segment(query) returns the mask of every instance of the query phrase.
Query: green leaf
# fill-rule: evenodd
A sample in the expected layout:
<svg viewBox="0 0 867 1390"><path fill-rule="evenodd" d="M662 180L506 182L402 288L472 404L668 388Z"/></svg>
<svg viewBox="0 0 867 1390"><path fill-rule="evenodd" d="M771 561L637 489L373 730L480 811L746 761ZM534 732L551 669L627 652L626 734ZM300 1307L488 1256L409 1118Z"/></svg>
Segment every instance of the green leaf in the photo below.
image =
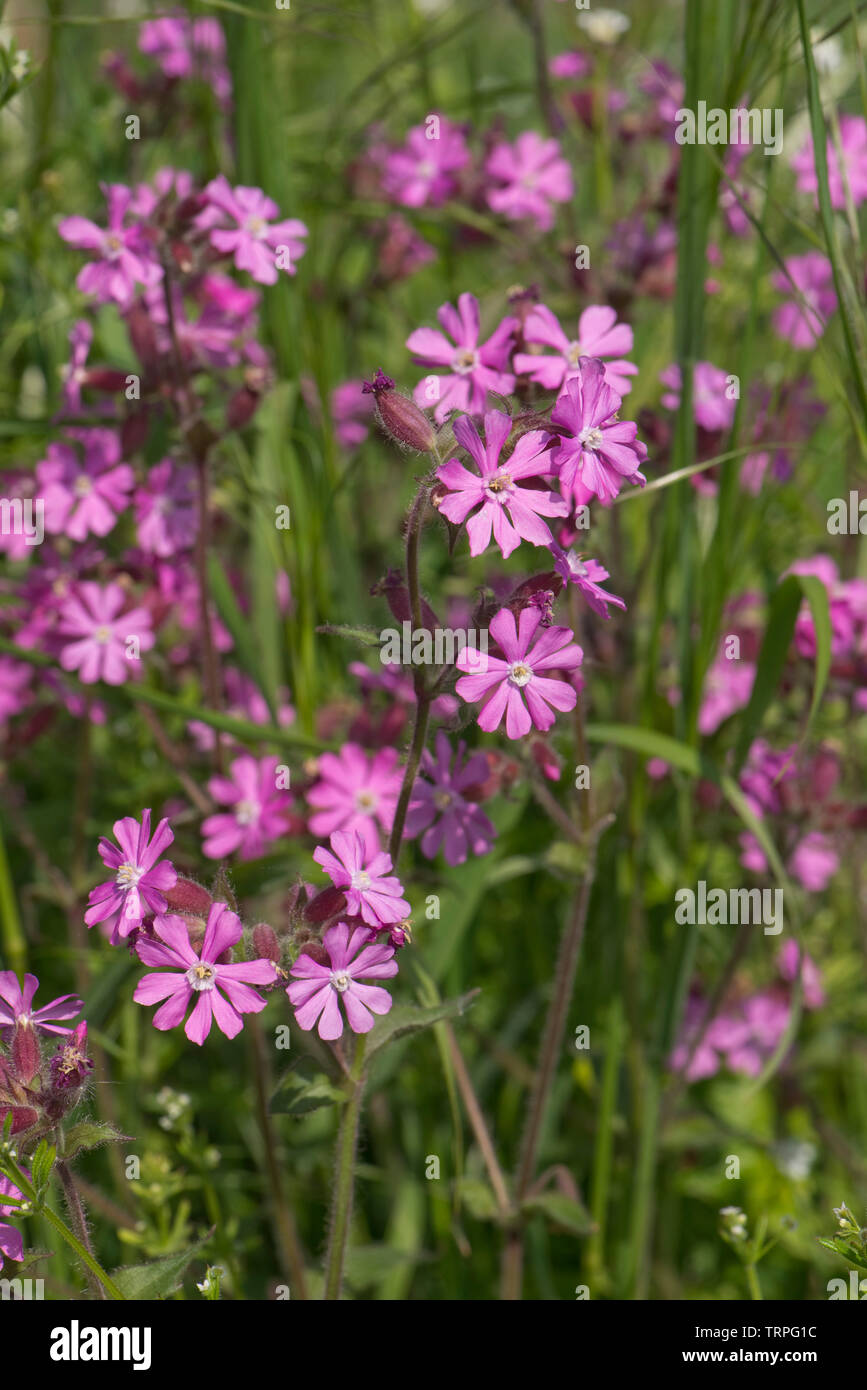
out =
<svg viewBox="0 0 867 1390"><path fill-rule="evenodd" d="M772 596L765 634L759 658L751 697L741 717L739 734L734 757L734 774L738 774L758 733L767 710L779 688L780 680L788 658L795 624L803 598L807 600L812 614L816 641L816 654L813 693L805 736L811 725L821 700L830 667L831 653L831 631L827 589L816 576L789 575L777 588Z"/></svg>
<svg viewBox="0 0 867 1390"><path fill-rule="evenodd" d="M317 627L316 632L327 635L335 635L358 643L366 647L380 647L380 632L371 626L366 625L332 624L328 623Z"/></svg>
<svg viewBox="0 0 867 1390"><path fill-rule="evenodd" d="M474 1219L481 1221L493 1221L498 1219L500 1213L495 1194L490 1186L481 1179L464 1176L458 1181L458 1192L460 1203Z"/></svg>
<svg viewBox="0 0 867 1390"><path fill-rule="evenodd" d="M130 1300L158 1300L175 1291L180 1285L187 1268L211 1238L212 1232L209 1233L187 1249L142 1265L122 1267L113 1272L112 1279L126 1298Z"/></svg>
<svg viewBox="0 0 867 1390"><path fill-rule="evenodd" d="M430 1257L422 1252L401 1250L385 1245L365 1245L353 1247L347 1254L345 1273L346 1281L354 1290L359 1291L378 1283L384 1278L396 1270L410 1266Z"/></svg>
<svg viewBox="0 0 867 1390"><path fill-rule="evenodd" d="M113 1142L120 1143L130 1141L130 1136L124 1135L112 1125L101 1121L85 1120L76 1124L66 1132L64 1142L64 1162L72 1159L79 1153L100 1147L105 1144Z"/></svg>
<svg viewBox="0 0 867 1390"><path fill-rule="evenodd" d="M57 1156L57 1149L43 1138L35 1150L31 1163L31 1181L38 1194L47 1184Z"/></svg>
<svg viewBox="0 0 867 1390"><path fill-rule="evenodd" d="M381 1050L397 1039L430 1027L436 1023L462 1015L481 991L474 989L454 999L429 1007L406 1003L393 1006L390 1013L379 1019L368 1035L366 1054L368 1061Z"/></svg>
<svg viewBox="0 0 867 1390"><path fill-rule="evenodd" d="M547 1192L528 1197L522 1202L522 1210L529 1215L541 1214L557 1225L573 1234L583 1236L591 1234L596 1230L596 1225L586 1208L577 1200L557 1192Z"/></svg>
<svg viewBox="0 0 867 1390"><path fill-rule="evenodd" d="M277 725L277 714L267 678L263 673L260 654L250 620L242 613L220 557L212 552L208 559L208 580L211 594L221 618L231 635L235 646L235 653L242 667L250 677L267 702L272 721Z"/></svg>
<svg viewBox="0 0 867 1390"><path fill-rule="evenodd" d="M302 1115L346 1100L346 1093L333 1085L325 1075L319 1075L314 1080L295 1086L281 1086L272 1098L270 1105L271 1113Z"/></svg>

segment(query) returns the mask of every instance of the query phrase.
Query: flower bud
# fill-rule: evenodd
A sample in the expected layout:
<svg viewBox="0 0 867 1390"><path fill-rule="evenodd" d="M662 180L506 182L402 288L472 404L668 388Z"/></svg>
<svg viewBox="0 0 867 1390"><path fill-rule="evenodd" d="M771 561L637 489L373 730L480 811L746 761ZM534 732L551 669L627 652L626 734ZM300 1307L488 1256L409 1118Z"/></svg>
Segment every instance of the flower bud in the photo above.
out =
<svg viewBox="0 0 867 1390"><path fill-rule="evenodd" d="M306 906L304 910L304 917L308 922L321 923L342 912L346 904L345 894L339 889L333 886L329 886L318 893Z"/></svg>
<svg viewBox="0 0 867 1390"><path fill-rule="evenodd" d="M42 1097L47 1115L56 1121L75 1106L94 1066L93 1061L86 1056L87 1038L87 1022L81 1022L75 1028L70 1038L61 1041L56 1052L49 1061L50 1081Z"/></svg>
<svg viewBox="0 0 867 1390"><path fill-rule="evenodd" d="M402 445L426 453L434 452L436 445L435 431L430 421L413 401L396 390L394 381L378 369L373 382L363 382L362 393L374 395L378 419L385 432Z"/></svg>
<svg viewBox="0 0 867 1390"><path fill-rule="evenodd" d="M279 965L281 958L281 952L278 939L272 927L265 923L258 923L252 929L252 946L256 958L267 958Z"/></svg>
<svg viewBox="0 0 867 1390"><path fill-rule="evenodd" d="M205 887L190 879L179 877L174 886L164 893L168 907L167 911L206 918L212 904L212 896Z"/></svg>
<svg viewBox="0 0 867 1390"><path fill-rule="evenodd" d="M330 965L330 957L324 946L321 943L313 941L304 945L300 954L306 954L319 964L327 966Z"/></svg>
<svg viewBox="0 0 867 1390"><path fill-rule="evenodd" d="M30 1082L39 1070L41 1059L40 1049L35 1028L25 1021L17 1020L14 1030L11 1045L11 1059L17 1078L25 1084Z"/></svg>

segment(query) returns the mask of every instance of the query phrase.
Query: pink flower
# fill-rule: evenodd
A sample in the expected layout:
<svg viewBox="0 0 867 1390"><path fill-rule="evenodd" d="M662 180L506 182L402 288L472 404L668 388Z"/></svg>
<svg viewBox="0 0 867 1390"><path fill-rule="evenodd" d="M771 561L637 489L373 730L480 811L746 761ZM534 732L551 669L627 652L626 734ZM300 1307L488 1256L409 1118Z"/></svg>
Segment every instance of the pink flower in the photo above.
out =
<svg viewBox="0 0 867 1390"><path fill-rule="evenodd" d="M784 979L792 982L800 975L802 980L803 998L807 1008L821 1008L825 1002L821 973L815 963L806 952L802 953L798 943L790 937L782 947L779 959L779 970Z"/></svg>
<svg viewBox="0 0 867 1390"><path fill-rule="evenodd" d="M442 117L437 116L409 131L404 146L386 154L383 178L384 190L389 197L406 207L441 206L455 191L458 185L453 175L469 164L470 156L462 129Z"/></svg>
<svg viewBox="0 0 867 1390"><path fill-rule="evenodd" d="M784 271L776 271L772 277L772 283L776 289L789 296L788 301L775 310L772 321L775 332L798 348L812 348L824 332L827 319L837 307L837 297L831 286L833 273L830 261L819 252L809 252L802 256L787 257Z"/></svg>
<svg viewBox="0 0 867 1390"><path fill-rule="evenodd" d="M214 776L208 783L208 789L216 802L232 807L231 811L210 816L201 824L204 837L203 852L208 858L221 859L238 850L242 861L261 857L270 844L284 836L287 830L286 815L289 799L284 789L277 783L279 760L273 756L258 759L246 753L233 761L230 769L232 777Z"/></svg>
<svg viewBox="0 0 867 1390"><path fill-rule="evenodd" d="M475 855L482 855L490 850L496 837L496 830L487 816L475 802L489 775L488 761L481 752L465 758L466 744L461 740L454 755L445 731L439 730L436 735L435 757L426 749L422 755L420 775L415 782L407 816L406 834L411 839L423 832L421 849L426 858L433 859L441 846L447 863L453 866L464 863L470 850Z"/></svg>
<svg viewBox="0 0 867 1390"><path fill-rule="evenodd" d="M607 605L612 604L622 609L627 608L624 600L617 596L606 592L601 586L603 582L609 578L609 572L598 562L592 559L583 559L573 548L566 552L553 540L549 547L554 560L555 570L565 583L576 585L594 612L606 620L611 617Z"/></svg>
<svg viewBox="0 0 867 1390"><path fill-rule="evenodd" d="M519 135L513 145L504 141L495 145L485 164L485 170L490 178L499 182L501 186L490 189L487 194L488 204L492 210L514 220L532 220L541 231L551 230L554 216L551 204L569 202L573 193L573 183L569 164L562 157L558 140L542 138L536 131L526 131Z"/></svg>
<svg viewBox="0 0 867 1390"><path fill-rule="evenodd" d="M823 892L838 870L840 861L837 853L828 837L817 831L809 833L799 842L791 856L788 866L794 877L810 892Z"/></svg>
<svg viewBox="0 0 867 1390"><path fill-rule="evenodd" d="M359 916L373 928L401 921L410 914L410 903L402 898L403 888L398 878L390 875L392 860L386 852L380 851L371 856L362 837L358 832L336 831L330 837L331 852L321 847L314 851L313 858L326 872L336 887L343 889L349 915Z"/></svg>
<svg viewBox="0 0 867 1390"><path fill-rule="evenodd" d="M134 297L137 284L152 286L162 280L163 272L140 225L123 226L132 198L131 189L121 184L100 184L108 205L108 226L104 230L88 219L72 215L58 224L58 233L64 240L77 248L94 252L96 257L81 269L75 282L83 294L91 295L100 303L114 302L123 308L128 307Z"/></svg>
<svg viewBox="0 0 867 1390"><path fill-rule="evenodd" d="M439 510L453 523L462 523L473 508L479 507L466 524L471 556L481 555L489 544L492 534L504 557L508 557L520 543L522 538L542 547L553 541L550 530L540 516L566 516L569 505L545 487L520 487L520 481L550 476L552 470L551 455L547 448L553 437L543 430L532 431L519 438L510 456L501 462L500 456L512 427L510 416L493 410L484 417L485 439L484 445L472 420L467 416L460 416L453 424L455 439L471 456L478 466L481 476L470 472L458 459L452 458L438 468L437 477L451 490L438 504Z"/></svg>
<svg viewBox="0 0 867 1390"><path fill-rule="evenodd" d="M211 205L198 219L198 225L208 228L211 245L222 254L231 255L237 268L248 271L258 283L273 285L278 279L277 259L275 255L279 248L284 248L289 262L284 268L293 276L296 272L295 262L306 252L303 240L308 234L305 224L296 219L274 222L279 215L279 208L260 188L245 186L231 187L224 175L219 175L206 186L204 193ZM227 229L215 224L215 214L221 214L238 225Z"/></svg>
<svg viewBox="0 0 867 1390"><path fill-rule="evenodd" d="M364 382L360 378L343 382L332 390L330 399L331 413L337 438L342 447L349 449L357 448L367 437L369 432L368 426L375 413L375 406L373 394L363 392Z"/></svg>
<svg viewBox="0 0 867 1390"><path fill-rule="evenodd" d="M572 50L556 55L549 60L548 69L551 76L559 78L581 78L589 74L592 66L588 57L580 51Z"/></svg>
<svg viewBox="0 0 867 1390"><path fill-rule="evenodd" d="M423 379L415 388L414 399L421 408L437 403L434 413L438 423L442 423L453 409L479 416L484 412L489 390L506 396L514 390L515 378L507 369L513 334L518 325L517 319L506 317L487 341L479 346L480 321L478 300L472 294L464 293L459 296L457 310L450 304L442 305L437 314L440 324L453 339L453 343L441 332L425 328L414 330L405 344L419 365L444 367L449 369L444 377Z"/></svg>
<svg viewBox="0 0 867 1390"><path fill-rule="evenodd" d="M268 1001L248 986L273 984L277 977L274 962L266 958L229 964L221 963L220 958L236 944L242 935L241 921L224 903L216 902L211 905L200 953L194 952L183 917L172 914L157 917L154 922L155 940L140 937L136 943L137 954L145 965L170 967L169 971L142 976L134 992L134 1000L144 1006L166 1000L153 1016L153 1025L162 1032L181 1024L191 1001L196 1001L183 1030L191 1041L201 1046L209 1034L213 1020L227 1037L234 1038L243 1028L242 1014L260 1012Z"/></svg>
<svg viewBox="0 0 867 1390"><path fill-rule="evenodd" d="M7 1223L0 1221L0 1252L6 1259L19 1262L23 1260L23 1238L21 1232ZM4 1196L24 1200L24 1193L9 1179L0 1173L0 1198ZM13 1204L5 1203L0 1200L0 1216L15 1215L19 1212L19 1207ZM3 1267L3 1263L0 1259L0 1271Z"/></svg>
<svg viewBox="0 0 867 1390"><path fill-rule="evenodd" d="M574 708L577 698L575 689L567 681L542 674L548 671L575 670L583 660L582 648L572 641L573 633L569 628L554 626L547 627L532 644L543 615L538 606L522 609L517 630L514 616L509 609L501 609L490 622L489 631L505 655L505 660L489 655L484 673L474 673L476 654L465 648L456 659L456 667L467 673L457 681L456 693L467 702L484 701L477 722L487 732L496 731L506 713L506 735L514 740L528 733L533 726L543 731L553 726L556 711L568 711Z"/></svg>
<svg viewBox="0 0 867 1390"><path fill-rule="evenodd" d="M373 1028L376 1016L390 1012L393 1000L384 988L360 983L362 979L394 977L398 970L393 946L385 944L369 944L369 931L361 926L350 933L348 924L340 922L325 932L322 944L329 957L329 964L320 963L309 954L301 953L289 973L296 977L286 991L296 1011L296 1022L302 1030L309 1031L319 1020L318 1033L323 1040L332 1041L342 1036L343 1024L339 1003L341 999L350 1029L356 1033L367 1033Z"/></svg>
<svg viewBox="0 0 867 1390"><path fill-rule="evenodd" d="M696 362L693 373L693 412L696 422L708 431L721 431L729 429L733 422L737 403L736 399L727 397L728 377L724 370L714 367L710 362ZM680 404L681 382L681 372L678 364L673 364L660 373L660 381L670 389L662 398L662 403L668 410L677 410Z"/></svg>
<svg viewBox="0 0 867 1390"><path fill-rule="evenodd" d="M570 340L554 315L546 306L539 304L531 310L524 324L523 337L527 343L544 345L555 349L555 355L524 352L515 354L513 365L517 375L527 375L546 390L560 390L565 380L578 374L578 362L581 357L615 358L605 364L605 379L608 385L621 396L631 390L630 376L637 374L638 368L620 355L633 351L633 333L630 325L617 323L616 311L608 306L590 306L580 315L577 338Z"/></svg>
<svg viewBox="0 0 867 1390"><path fill-rule="evenodd" d="M307 801L318 810L309 818L309 828L315 836L328 836L337 829L356 831L363 837L368 854L373 855L381 848L378 827L386 834L390 831L402 780L395 748L385 748L370 756L357 744L351 742L343 745L339 753L325 753L317 760L321 779L308 792Z"/></svg>
<svg viewBox="0 0 867 1390"><path fill-rule="evenodd" d="M846 184L856 207L867 198L867 121L861 116L844 114L839 117L840 140L843 156L844 172L841 171L833 138L829 136L826 149L830 198L833 209L843 210L846 205ZM796 174L796 186L800 192L813 192L818 207L818 184L812 136L790 163Z"/></svg>
<svg viewBox="0 0 867 1390"><path fill-rule="evenodd" d="M168 907L163 893L175 886L178 873L169 861L161 861L161 857L175 839L167 818L161 819L151 839L151 810L142 811L141 826L134 817L126 817L114 823L113 831L118 847L105 837L100 838L98 851L105 865L114 872L114 877L91 890L84 919L88 927L111 920L113 945L139 927L145 916L164 913Z"/></svg>
<svg viewBox="0 0 867 1390"><path fill-rule="evenodd" d="M113 582L103 587L92 580L79 583L60 608L59 632L75 639L62 647L59 662L65 671L77 671L79 679L87 685L102 680L111 685L123 685L130 674L130 663L136 660L127 644L134 638L139 652L149 650L155 642L150 615L145 608L135 608L119 616L126 599L125 590Z"/></svg>
<svg viewBox="0 0 867 1390"><path fill-rule="evenodd" d="M594 495L604 504L610 503L618 494L624 480L644 486L645 480L639 469L647 454L646 447L637 438L637 425L617 419L622 400L606 382L604 365L599 359L583 358L578 361L577 375L567 380L552 412L551 420L560 432L560 444L554 453L554 462L559 471L560 486L564 496L578 505L586 504Z"/></svg>
<svg viewBox="0 0 867 1390"><path fill-rule="evenodd" d="M5 656L0 656L0 727L11 717L27 706L30 698L29 688L34 672L32 667Z"/></svg>
<svg viewBox="0 0 867 1390"><path fill-rule="evenodd" d="M103 537L113 529L120 513L127 507L134 484L134 472L128 464L119 462L121 453L119 437L113 430L99 428L77 429L67 431L74 444L65 442L49 444L46 458L36 466L40 494L44 501L46 530L51 534L63 534L76 541L82 541L90 534Z"/></svg>
<svg viewBox="0 0 867 1390"><path fill-rule="evenodd" d="M146 483L135 493L135 502L138 542L145 552L164 558L168 558L192 546L198 529L195 504L194 471L192 467L175 465L171 459L166 458L149 470Z"/></svg>
<svg viewBox="0 0 867 1390"><path fill-rule="evenodd" d="M25 974L23 987L19 985L16 975L11 971L2 971L0 975L0 1035L18 1024L49 1034L69 1034L71 1030L58 1021L72 1019L82 1011L83 1003L81 999L71 994L59 997L37 1010L32 1009L33 998L40 982L33 974Z"/></svg>
<svg viewBox="0 0 867 1390"><path fill-rule="evenodd" d="M93 329L89 321L82 319L75 322L69 334L70 361L62 367L63 393L63 405L66 413L78 413L81 406L81 390L87 378L86 364L93 338Z"/></svg>
<svg viewBox="0 0 867 1390"><path fill-rule="evenodd" d="M729 660L721 650L707 672L698 721L699 732L706 736L715 732L722 722L737 710L743 708L749 701L756 674L755 663L739 659Z"/></svg>

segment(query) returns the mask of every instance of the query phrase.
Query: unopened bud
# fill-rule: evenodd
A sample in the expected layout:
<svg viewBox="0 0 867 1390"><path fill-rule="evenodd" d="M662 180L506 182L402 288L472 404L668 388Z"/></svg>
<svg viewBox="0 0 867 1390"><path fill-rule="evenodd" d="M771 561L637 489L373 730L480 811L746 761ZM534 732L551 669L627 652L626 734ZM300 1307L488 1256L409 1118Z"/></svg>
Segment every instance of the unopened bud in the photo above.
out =
<svg viewBox="0 0 867 1390"><path fill-rule="evenodd" d="M174 886L164 892L169 911L206 918L212 904L212 896L205 887L190 879L179 877Z"/></svg>
<svg viewBox="0 0 867 1390"><path fill-rule="evenodd" d="M20 1020L16 1022L11 1045L11 1060L18 1080L26 1084L38 1073L41 1061L40 1049L35 1028L28 1023Z"/></svg>
<svg viewBox="0 0 867 1390"><path fill-rule="evenodd" d="M345 895L340 889L330 885L317 894L305 907L304 916L307 921L318 923L324 922L342 911L346 904Z"/></svg>
<svg viewBox="0 0 867 1390"><path fill-rule="evenodd" d="M402 445L426 453L434 452L436 445L436 436L431 422L413 401L396 390L394 381L378 369L373 382L363 382L362 393L374 395L379 421L385 432Z"/></svg>
<svg viewBox="0 0 867 1390"><path fill-rule="evenodd" d="M281 959L280 945L277 937L271 926L265 923L259 923L252 929L252 942L255 958L266 958L272 960L275 964L279 964Z"/></svg>

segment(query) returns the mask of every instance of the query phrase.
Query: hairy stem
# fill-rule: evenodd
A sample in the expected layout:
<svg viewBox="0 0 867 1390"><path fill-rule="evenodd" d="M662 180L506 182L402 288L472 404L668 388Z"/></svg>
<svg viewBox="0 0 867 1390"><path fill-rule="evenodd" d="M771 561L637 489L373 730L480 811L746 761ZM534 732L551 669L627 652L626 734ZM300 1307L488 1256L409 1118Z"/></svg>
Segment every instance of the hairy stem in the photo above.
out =
<svg viewBox="0 0 867 1390"><path fill-rule="evenodd" d="M250 1020L249 1029L254 1059L255 1109L263 1144L266 1173L272 1206L276 1237L281 1257L289 1270L293 1298L304 1300L309 1299L303 1257L294 1216L287 1198L280 1166L279 1140L268 1106L269 1076L270 1071L264 1036L259 1020L254 1016Z"/></svg>
<svg viewBox="0 0 867 1390"><path fill-rule="evenodd" d="M73 1233L82 1249L79 1253L85 1266L88 1284L99 1299L106 1300L106 1287L102 1273L96 1263L87 1227L87 1221L82 1202L71 1170L65 1161L59 1160L55 1165L55 1170L62 1184Z"/></svg>

